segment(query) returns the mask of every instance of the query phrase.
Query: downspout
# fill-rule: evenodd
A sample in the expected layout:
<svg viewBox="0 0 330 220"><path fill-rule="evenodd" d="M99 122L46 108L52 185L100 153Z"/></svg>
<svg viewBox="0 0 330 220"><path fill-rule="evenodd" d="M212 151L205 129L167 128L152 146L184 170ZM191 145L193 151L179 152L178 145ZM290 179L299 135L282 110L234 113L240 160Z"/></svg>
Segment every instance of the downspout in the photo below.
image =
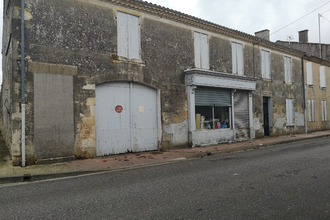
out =
<svg viewBox="0 0 330 220"><path fill-rule="evenodd" d="M21 139L22 167L25 167L26 158L25 147L25 35L24 30L25 24L24 17L25 1L21 0L21 107L22 119L21 124L22 122L21 129Z"/></svg>
<svg viewBox="0 0 330 220"><path fill-rule="evenodd" d="M231 91L232 110L231 109L232 113L232 125L234 137L233 136L233 141L236 141L236 136L235 121L235 109L234 102L235 104L234 100L236 91L236 89L235 89Z"/></svg>
<svg viewBox="0 0 330 220"><path fill-rule="evenodd" d="M307 120L306 116L307 118L306 109L306 99L305 101L306 97L305 92L306 92L305 85L304 68L304 54L301 59L302 63L302 86L303 98L303 102L304 118L305 133L308 133L307 124Z"/></svg>

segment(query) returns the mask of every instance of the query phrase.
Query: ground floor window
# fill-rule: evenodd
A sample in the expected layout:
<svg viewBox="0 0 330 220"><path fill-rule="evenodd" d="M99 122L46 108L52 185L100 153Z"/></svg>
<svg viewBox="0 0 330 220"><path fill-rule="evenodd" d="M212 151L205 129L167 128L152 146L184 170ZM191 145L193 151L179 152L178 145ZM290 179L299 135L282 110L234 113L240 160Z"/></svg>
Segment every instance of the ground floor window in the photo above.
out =
<svg viewBox="0 0 330 220"><path fill-rule="evenodd" d="M231 107L225 107L205 106L197 106L195 107L196 117L196 129L220 129L229 128L231 127L230 122L231 114Z"/></svg>
<svg viewBox="0 0 330 220"><path fill-rule="evenodd" d="M230 89L221 89L215 88L197 87L195 94L195 103L196 125L196 130L205 129L220 129L231 128L231 93Z"/></svg>
<svg viewBox="0 0 330 220"><path fill-rule="evenodd" d="M327 108L326 101L322 100L321 103L321 109L322 117L322 121L327 121Z"/></svg>

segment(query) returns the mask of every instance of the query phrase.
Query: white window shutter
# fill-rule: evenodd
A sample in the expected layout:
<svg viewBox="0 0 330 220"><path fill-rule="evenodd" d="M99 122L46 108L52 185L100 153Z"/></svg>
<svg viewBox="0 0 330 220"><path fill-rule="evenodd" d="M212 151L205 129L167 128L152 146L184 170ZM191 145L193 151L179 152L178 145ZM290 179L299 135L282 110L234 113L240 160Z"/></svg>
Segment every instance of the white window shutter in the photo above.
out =
<svg viewBox="0 0 330 220"><path fill-rule="evenodd" d="M195 67L197 68L201 68L201 38L200 33L196 32L194 32L194 44L195 60Z"/></svg>
<svg viewBox="0 0 330 220"><path fill-rule="evenodd" d="M312 111L311 100L308 100L308 109L309 121L312 121Z"/></svg>
<svg viewBox="0 0 330 220"><path fill-rule="evenodd" d="M322 88L326 88L326 79L325 70L325 66L320 66L320 87Z"/></svg>
<svg viewBox="0 0 330 220"><path fill-rule="evenodd" d="M237 74L238 73L237 68L237 44L233 42L232 45L232 72L233 74Z"/></svg>
<svg viewBox="0 0 330 220"><path fill-rule="evenodd" d="M327 121L327 104L325 100L323 105L324 107L324 120Z"/></svg>
<svg viewBox="0 0 330 220"><path fill-rule="evenodd" d="M267 51L265 55L266 55L266 77L267 79L271 79L270 63L270 53Z"/></svg>
<svg viewBox="0 0 330 220"><path fill-rule="evenodd" d="M284 70L285 78L285 82L288 83L288 66L287 68L288 62L287 57L284 57Z"/></svg>
<svg viewBox="0 0 330 220"><path fill-rule="evenodd" d="M118 12L117 13L117 32L118 50L118 55L124 57L128 58L128 43L127 45L128 39L128 25L127 27L128 20L128 16L126 13Z"/></svg>
<svg viewBox="0 0 330 220"><path fill-rule="evenodd" d="M313 75L312 68L312 64L311 62L307 62L306 66L307 64L307 85L313 85Z"/></svg>
<svg viewBox="0 0 330 220"><path fill-rule="evenodd" d="M204 69L209 69L209 48L208 39L208 35L204 34L200 34L201 38L200 37L201 41L201 67Z"/></svg>
<svg viewBox="0 0 330 220"><path fill-rule="evenodd" d="M322 118L321 116L323 122L324 120L325 122L324 115L324 101L321 101L321 114Z"/></svg>
<svg viewBox="0 0 330 220"><path fill-rule="evenodd" d="M284 63L285 77L285 82L287 83L291 83L292 81L292 74L291 63L291 59L290 57L286 57L285 55L284 59Z"/></svg>
<svg viewBox="0 0 330 220"><path fill-rule="evenodd" d="M291 99L286 99L286 110L287 120L287 124L291 124L289 125L293 124L293 100Z"/></svg>
<svg viewBox="0 0 330 220"><path fill-rule="evenodd" d="M315 121L315 105L314 100L311 100L312 108L312 121Z"/></svg>
<svg viewBox="0 0 330 220"><path fill-rule="evenodd" d="M270 53L267 51L261 50L261 54L262 68L262 78L271 79L270 64Z"/></svg>
<svg viewBox="0 0 330 220"><path fill-rule="evenodd" d="M292 60L289 56L287 60L288 60L288 82L291 83L292 81Z"/></svg>
<svg viewBox="0 0 330 220"><path fill-rule="evenodd" d="M140 26L139 17L131 15L128 15L128 50L129 58L132 59L140 59Z"/></svg>
<svg viewBox="0 0 330 220"><path fill-rule="evenodd" d="M236 44L237 53L236 51L237 57L237 73L238 75L242 75L244 74L243 61L243 45L241 44Z"/></svg>

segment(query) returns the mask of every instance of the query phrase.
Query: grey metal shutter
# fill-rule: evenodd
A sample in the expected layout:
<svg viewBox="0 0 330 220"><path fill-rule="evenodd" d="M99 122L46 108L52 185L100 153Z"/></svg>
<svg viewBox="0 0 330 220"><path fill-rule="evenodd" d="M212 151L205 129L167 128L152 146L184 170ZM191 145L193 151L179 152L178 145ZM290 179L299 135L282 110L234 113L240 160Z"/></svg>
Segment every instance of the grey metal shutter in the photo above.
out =
<svg viewBox="0 0 330 220"><path fill-rule="evenodd" d="M195 92L195 105L198 106L210 106L215 105L213 106L220 107L231 106L231 93L230 89L209 88L202 87L198 87Z"/></svg>
<svg viewBox="0 0 330 220"><path fill-rule="evenodd" d="M239 90L235 92L234 99L234 112L235 116L234 121L235 119L235 128L240 129L245 129L249 128L249 107L248 92L244 91L241 90L240 92Z"/></svg>

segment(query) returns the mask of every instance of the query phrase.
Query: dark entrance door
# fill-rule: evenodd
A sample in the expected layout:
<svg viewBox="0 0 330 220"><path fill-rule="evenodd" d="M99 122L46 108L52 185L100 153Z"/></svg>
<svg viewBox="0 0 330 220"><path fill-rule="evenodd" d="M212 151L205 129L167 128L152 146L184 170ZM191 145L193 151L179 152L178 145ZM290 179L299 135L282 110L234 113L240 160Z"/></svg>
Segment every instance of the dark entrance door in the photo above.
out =
<svg viewBox="0 0 330 220"><path fill-rule="evenodd" d="M270 135L269 122L269 98L267 97L263 97L263 105L264 121L264 134L265 136L269 136Z"/></svg>

